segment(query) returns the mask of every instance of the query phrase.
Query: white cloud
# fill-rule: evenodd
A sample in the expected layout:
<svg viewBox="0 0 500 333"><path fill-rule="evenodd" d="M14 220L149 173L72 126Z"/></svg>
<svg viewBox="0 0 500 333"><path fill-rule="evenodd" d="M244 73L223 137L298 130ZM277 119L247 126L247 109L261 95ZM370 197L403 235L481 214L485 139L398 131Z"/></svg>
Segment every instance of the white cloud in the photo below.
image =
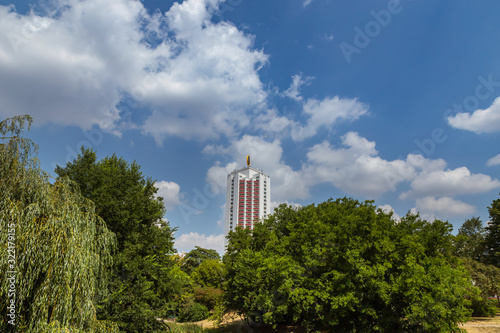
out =
<svg viewBox="0 0 500 333"><path fill-rule="evenodd" d="M419 155L409 154L406 159L386 160L378 156L378 152L375 148L375 142L371 142L354 132L350 132L342 137L342 148L336 148L326 141L322 143L314 145L307 154L308 163L303 166L303 172L308 180L308 185L330 182L336 187L350 194L367 196L373 198L389 191L394 191L401 183L410 182L410 189L400 195L400 199L425 197L430 196L451 196L461 194L467 194L482 193L500 187L500 181L483 174L472 174L465 166L452 170L445 170L446 162L441 159L431 160Z"/></svg>
<svg viewBox="0 0 500 333"><path fill-rule="evenodd" d="M401 194L400 198L404 199L410 197L443 196L450 196L462 194L469 194L482 193L500 187L500 181L483 174L473 174L465 167L461 167L453 170L425 170L418 174L411 182L411 190Z"/></svg>
<svg viewBox="0 0 500 333"><path fill-rule="evenodd" d="M302 199L309 197L309 190L306 181L302 172L294 170L282 161L283 150L281 146L281 142L277 139L271 142L255 136L245 135L240 140L234 141L228 148L219 148L219 152L223 155L229 155L234 161L222 167L219 162L208 170L207 179L222 179L222 175L226 176L236 168L245 166L246 155L251 155L252 165L261 169L271 177L271 199L274 201L283 202L287 200ZM209 148L204 151L210 151L214 149ZM218 178L214 175L219 174Z"/></svg>
<svg viewBox="0 0 500 333"><path fill-rule="evenodd" d="M330 128L335 124L341 121L353 121L357 119L368 112L368 106L357 101L357 99L344 99L336 96L332 98L326 98L320 101L316 99L309 99L304 103L303 108L304 115L309 117L305 126L303 126L296 122L292 128L291 136L294 141L300 141L313 136L317 134L318 130L322 128Z"/></svg>
<svg viewBox="0 0 500 333"><path fill-rule="evenodd" d="M19 15L9 7L0 6L0 115L5 117L26 113L32 114L37 125L49 122L64 125L73 125L89 128L93 125L118 133L124 127L141 127L144 132L153 135L159 143L166 136L173 135L185 138L214 138L222 134L230 135L233 131L249 125L249 110L259 107L266 95L258 75L258 70L268 59L263 52L252 49L253 37L246 35L227 22L214 23L209 20L222 0L186 0L180 4L175 3L165 15L158 14L149 15L139 0L66 0L55 17L42 17L35 14ZM125 124L118 109L120 102L135 110L136 103L152 110L143 124ZM126 96L132 96L136 102L130 104ZM161 44L151 41L161 39Z"/></svg>
<svg viewBox="0 0 500 333"><path fill-rule="evenodd" d="M238 163L234 162L228 164L222 167L219 162L215 162L217 163L207 171L206 181L212 185L212 193L225 193L226 188L227 184L227 175L238 167Z"/></svg>
<svg viewBox="0 0 500 333"><path fill-rule="evenodd" d="M224 247L224 234L218 234L210 235L200 234L196 232L192 232L180 235L175 241L175 248L180 252L188 252L195 248L195 246L199 246L203 248L210 249L214 249L222 256L225 250Z"/></svg>
<svg viewBox="0 0 500 333"><path fill-rule="evenodd" d="M276 109L270 109L263 112L256 117L254 121L254 127L259 130L261 130L274 136L287 136L288 134L287 130L293 123L290 119L285 116L278 116Z"/></svg>
<svg viewBox="0 0 500 333"><path fill-rule="evenodd" d="M453 116L448 117L448 121L451 126L460 129L472 131L476 133L490 133L500 131L500 97L497 97L490 107L484 110L480 109L475 111L472 114L468 113L459 113Z"/></svg>
<svg viewBox="0 0 500 333"><path fill-rule="evenodd" d="M304 99L303 98L300 94L300 87L305 84L308 86L313 79L313 77L307 77L303 80L302 75L295 75L293 76L292 77L292 81L291 85L284 93L284 95L288 97L297 101L301 101Z"/></svg>
<svg viewBox="0 0 500 333"><path fill-rule="evenodd" d="M495 166L500 165L500 154L497 155L488 160L486 165L489 166Z"/></svg>
<svg viewBox="0 0 500 333"><path fill-rule="evenodd" d="M157 197L163 197L166 209L171 210L177 205L181 204L181 200L180 187L177 183L165 181L155 182L155 186L158 188Z"/></svg>
<svg viewBox="0 0 500 333"><path fill-rule="evenodd" d="M388 191L395 190L396 186L403 181L411 179L415 173L414 167L404 160L387 161L379 157L374 142L369 141L354 132L350 132L342 137L342 143L346 148L335 149L326 141L311 148L307 154L308 164L303 171L312 179L312 183L330 182L336 187L350 194L372 196L377 196Z"/></svg>
<svg viewBox="0 0 500 333"><path fill-rule="evenodd" d="M388 214L392 213L392 219L395 221L399 221L401 220L401 216L396 213L391 205L387 204L379 206L378 206L384 213Z"/></svg>
<svg viewBox="0 0 500 333"><path fill-rule="evenodd" d="M442 197L438 199L434 197L424 197L416 200L416 207L413 211L417 211L421 213L422 217L428 220L432 220L435 218L439 218L446 219L447 217L462 216L467 216L473 214L475 211L475 207L471 205L465 203L459 200L456 200L450 197Z"/></svg>
<svg viewBox="0 0 500 333"><path fill-rule="evenodd" d="M227 174L238 167L244 167L245 155L252 155L252 165L262 169L271 176L271 195L274 207L280 203L309 198L311 187L320 184L329 183L348 194L356 196L361 195L371 199L378 197L384 193L404 187L407 191L400 194L399 199L417 199L417 208L422 210L423 217L431 217L438 213L443 217L459 214L463 215L473 211L473 207L452 198L452 195L482 193L500 187L500 181L483 174L473 174L465 166L454 170L446 169L447 163L442 159L429 159L420 155L410 154L404 159L386 160L379 156L375 142L366 139L354 132L349 132L342 137L342 147L335 147L326 141L309 148L306 159L299 170L295 170L284 162L281 141L277 139L271 142L259 137L246 135L227 147L215 146L207 146L203 152L210 154L219 154L230 157L234 161L223 166L219 161L207 172L207 181L220 184L226 185ZM388 204L380 207L385 211L393 210ZM449 203L449 212L444 208ZM400 217L395 214L395 220ZM220 179L216 182L212 179Z"/></svg>
<svg viewBox="0 0 500 333"><path fill-rule="evenodd" d="M157 80L146 92L148 99L154 110L153 115L144 123L144 130L160 141L167 135L176 135L188 138L216 138L220 134L231 135L235 129L246 127L250 124L250 118L246 111L260 106L266 96L257 72L259 67L267 62L267 56L260 51L252 50L253 37L245 35L231 24L224 22L215 24L210 21L210 13L202 0L189 0L179 4L175 3L167 14L167 24L176 35L176 42L169 41L169 49L175 49L176 53L161 64L169 69L156 76ZM215 6L220 1L211 1Z"/></svg>

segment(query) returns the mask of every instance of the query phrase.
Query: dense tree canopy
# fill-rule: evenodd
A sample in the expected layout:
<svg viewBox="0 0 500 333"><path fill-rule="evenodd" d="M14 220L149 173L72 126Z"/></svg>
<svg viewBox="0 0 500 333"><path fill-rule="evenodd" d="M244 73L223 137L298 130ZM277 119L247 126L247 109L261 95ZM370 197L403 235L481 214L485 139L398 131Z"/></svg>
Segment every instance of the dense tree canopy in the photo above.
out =
<svg viewBox="0 0 500 333"><path fill-rule="evenodd" d="M483 222L476 218L472 218L465 221L463 225L459 228L455 243L455 252L462 260L465 266L469 272L474 285L480 289L480 298L473 298L473 316L491 316L496 314L496 309L489 298L497 294L497 299L500 305L500 300L498 296L500 293L500 268L490 263L495 263L495 235L494 223L491 223L487 228L483 227ZM494 208L496 201L494 201L490 210L490 217L494 218L495 211Z"/></svg>
<svg viewBox="0 0 500 333"><path fill-rule="evenodd" d="M147 229L160 222L165 212L163 199L155 197L157 190L151 177L146 178L140 170L140 166L135 162L130 164L122 158L113 155L97 162L96 153L91 149L85 149L82 146L82 150L75 161L69 163L63 168L58 166L55 171L60 177L68 176L78 184L83 195L96 204L96 213L105 221L108 228L116 234L119 252L123 250L128 241L136 242L137 233L142 234L150 234L142 230ZM171 239L167 239L167 244L149 244L150 249L162 249L171 250Z"/></svg>
<svg viewBox="0 0 500 333"><path fill-rule="evenodd" d="M476 260L482 260L485 254L485 243L486 231L481 220L477 217L473 217L473 218L466 220L458 230L457 236L455 242L455 253L460 257Z"/></svg>
<svg viewBox="0 0 500 333"><path fill-rule="evenodd" d="M206 249L196 245L194 249L193 249L184 256L181 261L181 268L189 274L190 274L206 260L210 259L220 261L220 257L219 253L215 250L211 249Z"/></svg>
<svg viewBox="0 0 500 333"><path fill-rule="evenodd" d="M195 268L191 274L192 279L199 285L205 287L213 287L220 288L222 283L223 277L223 265L220 260L212 259L205 259L196 269Z"/></svg>
<svg viewBox="0 0 500 333"><path fill-rule="evenodd" d="M490 218L489 224L486 228L487 233L485 238L486 250L487 251L486 258L487 263L491 264L499 268L500 268L500 198L493 201L490 207L488 207Z"/></svg>
<svg viewBox="0 0 500 333"><path fill-rule="evenodd" d="M0 145L0 235L0 270L3 276L0 287L0 327L0 331L37 332L49 331L54 332L94 332L117 331L116 325L96 320L94 299L98 289L104 296L107 269L111 262L111 248L115 241L114 235L107 229L103 220L96 215L94 204L80 194L78 187L68 179L62 178L54 182L48 174L39 168L38 162L33 156L35 146L33 142L21 137L22 130L26 123L31 124L31 119L28 115L0 121L0 136L3 141ZM8 323L7 299L15 301L15 326ZM15 282L13 295L7 293L11 288L11 281ZM9 273L13 280L6 280Z"/></svg>
<svg viewBox="0 0 500 333"><path fill-rule="evenodd" d="M118 323L121 329L130 332L150 332L159 329L156 317L166 317L169 307L169 303L181 289L183 284L176 280L179 276L170 255L174 254L173 241L173 229L162 218L165 212L163 201L155 196L157 190L152 179L143 175L138 164L134 162L130 164L115 155L97 161L95 151L82 148L82 152L75 160L64 167L57 167L56 172L60 177L68 176L78 183L83 195L95 202L97 214L103 218L106 224L117 236L117 250L113 257L114 267L109 283L110 294L99 299L99 317Z"/></svg>
<svg viewBox="0 0 500 333"><path fill-rule="evenodd" d="M229 307L238 311L253 321L273 325L283 323L300 325L312 330L332 330L336 332L403 332L448 332L459 331L458 323L466 320L470 313L467 297L477 293L459 259L453 256L452 225L437 220L432 223L420 219L418 215L407 215L398 223L370 202L361 203L351 199L338 199L296 209L282 204L263 224L258 224L253 231L238 229L230 234L227 252L223 259L226 268L225 283L225 297Z"/></svg>

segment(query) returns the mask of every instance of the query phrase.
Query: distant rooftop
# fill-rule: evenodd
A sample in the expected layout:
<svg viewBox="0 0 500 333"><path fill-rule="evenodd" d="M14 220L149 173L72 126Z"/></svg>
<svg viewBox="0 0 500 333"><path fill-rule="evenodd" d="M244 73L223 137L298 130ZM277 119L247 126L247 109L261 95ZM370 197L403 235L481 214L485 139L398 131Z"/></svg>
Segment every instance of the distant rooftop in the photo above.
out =
<svg viewBox="0 0 500 333"><path fill-rule="evenodd" d="M249 166L247 166L242 168L236 169L235 170L231 172L231 174L234 173L242 171L249 169L251 169L258 172L262 173L266 173L261 169L256 168Z"/></svg>

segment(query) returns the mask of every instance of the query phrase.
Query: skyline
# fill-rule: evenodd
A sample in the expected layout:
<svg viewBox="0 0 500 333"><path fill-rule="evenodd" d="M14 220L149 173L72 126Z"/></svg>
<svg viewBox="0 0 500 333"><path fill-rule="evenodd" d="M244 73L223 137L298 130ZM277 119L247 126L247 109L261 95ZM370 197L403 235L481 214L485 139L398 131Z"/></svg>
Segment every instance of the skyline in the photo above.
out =
<svg viewBox="0 0 500 333"><path fill-rule="evenodd" d="M40 146L38 155L43 169L54 174L54 167L72 161L82 145L95 149L99 160L114 153L141 165L144 174L157 180L160 195L166 199L166 219L179 230L175 233L177 250L186 252L198 245L220 251L223 245L226 175L245 165L245 157L250 154L253 165L272 177L272 206L284 202L300 206L346 196L361 200L375 200L376 205L402 216L411 210L419 211L424 218L450 220L455 232L468 217L479 216L483 222L488 221L487 207L500 193L500 58L500 23L496 17L500 4L494 1L445 3L401 0L344 3L326 0L298 0L286 2L255 0L188 0L184 1L78 0L10 1L0 0L0 119L27 113L34 117L34 128L25 134Z"/></svg>

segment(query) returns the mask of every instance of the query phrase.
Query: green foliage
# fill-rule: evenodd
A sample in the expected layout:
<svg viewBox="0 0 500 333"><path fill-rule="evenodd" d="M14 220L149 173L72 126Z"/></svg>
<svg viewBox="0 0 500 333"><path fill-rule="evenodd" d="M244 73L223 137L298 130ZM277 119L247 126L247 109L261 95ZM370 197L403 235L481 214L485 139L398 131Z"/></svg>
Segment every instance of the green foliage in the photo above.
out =
<svg viewBox="0 0 500 333"><path fill-rule="evenodd" d="M397 223L370 202L361 203L355 200L345 198L299 208L282 205L262 224L258 224L253 231L238 229L228 236L229 242L224 260L225 270L225 297L228 307L245 315L249 321L271 325L292 324L304 326L309 330L326 330L344 332L370 331L375 332L400 331L459 332L458 323L465 321L470 314L466 297L477 293L459 259L452 256L453 246L452 226L446 222L437 221L430 223L410 214Z"/></svg>
<svg viewBox="0 0 500 333"><path fill-rule="evenodd" d="M117 326L111 323L96 320L94 299L99 289L104 296L106 287L102 282L106 280L107 269L111 263L111 250L115 241L114 235L107 229L104 221L95 214L95 205L81 195L77 186L67 179L60 179L54 182L48 174L39 168L36 158L30 157L36 149L35 143L21 137L22 129L26 123L31 125L31 116L20 116L0 122L0 134L4 143L0 144L0 231L0 272L15 271L15 283L16 329L21 332L117 332ZM8 273L1 281L0 290L0 311L2 315L0 321L0 331L7 331L13 328L6 320L7 307ZM12 249L8 245L9 241L15 248L15 263L8 261ZM7 230L15 235L9 240Z"/></svg>
<svg viewBox="0 0 500 333"><path fill-rule="evenodd" d="M485 238L486 250L486 262L499 268L500 268L500 198L493 201L491 205L488 209L490 218L490 220L486 229L487 233Z"/></svg>
<svg viewBox="0 0 500 333"><path fill-rule="evenodd" d="M485 249L485 241L486 231L483 226L483 222L477 217L473 217L473 218L466 220L463 224L459 229L455 241L455 254L460 257L467 258L480 261L484 257Z"/></svg>
<svg viewBox="0 0 500 333"><path fill-rule="evenodd" d="M209 286L203 287L194 287L194 293L195 301L204 305L209 309L214 309L218 304L222 302L222 297L223 293L222 289Z"/></svg>
<svg viewBox="0 0 500 333"><path fill-rule="evenodd" d="M479 299L476 299L472 300L472 304L471 307L473 311L472 316L475 317L493 317L496 315L497 311L497 307L495 305L495 300L477 298Z"/></svg>
<svg viewBox="0 0 500 333"><path fill-rule="evenodd" d="M210 259L220 261L220 256L216 250L202 248L196 245L195 248L185 255L181 262L181 268L189 274L206 260Z"/></svg>
<svg viewBox="0 0 500 333"><path fill-rule="evenodd" d="M212 259L206 259L196 268L195 268L191 274L191 278L199 285L205 287L213 287L220 288L222 283L223 273L223 265L220 260Z"/></svg>
<svg viewBox="0 0 500 333"><path fill-rule="evenodd" d="M206 306L191 300L181 305L179 313L177 319L180 322L191 322L200 321L205 319L209 317L209 312Z"/></svg>
<svg viewBox="0 0 500 333"><path fill-rule="evenodd" d="M97 161L95 151L82 148L82 152L74 161L69 163L63 168L57 167L56 172L61 178L67 176L77 182L83 194L96 203L96 211L104 220L109 228L117 235L117 250L113 257L115 265L108 283L110 295L99 295L98 317L118 323L120 329L129 332L152 332L162 329L158 325L156 318L161 317L172 308L171 303L189 280L175 266L171 258L173 251L173 229L162 218L165 212L162 199L155 196L157 190L152 179L143 175L138 164L134 162L130 164L121 158L113 156Z"/></svg>
<svg viewBox="0 0 500 333"><path fill-rule="evenodd" d="M146 178L140 170L140 166L135 162L130 164L122 158L113 155L100 161L96 160L96 154L93 150L82 147L81 152L73 162L69 162L64 168L57 166L55 172L61 177L67 176L78 184L83 195L96 204L96 213L105 221L108 228L116 234L118 245L118 253L131 243L138 243L138 238L149 234L150 228L161 220L165 212L163 199L155 197L157 190L151 177ZM161 244L150 244L139 249L144 254L148 254L152 251L157 253L165 249L171 251L172 244L172 237L159 237L154 240ZM162 232L163 236L169 233L170 229L167 223L163 223L168 231Z"/></svg>
<svg viewBox="0 0 500 333"><path fill-rule="evenodd" d="M473 316L489 316L496 314L496 309L492 308L492 303L489 298L500 293L500 268L489 264L485 263L489 259L486 243L487 231L483 226L479 218L473 218L466 221L459 230L456 238L455 249L455 253L462 258L465 267L468 271L475 286L480 289L480 297L471 297L471 307Z"/></svg>
<svg viewBox="0 0 500 333"><path fill-rule="evenodd" d="M463 258L462 260L466 268L469 272L471 279L476 287L480 288L480 296L484 299L488 299L492 296L500 294L500 269L495 266L486 264L467 258ZM479 297L478 300L473 299L476 303L480 302Z"/></svg>

